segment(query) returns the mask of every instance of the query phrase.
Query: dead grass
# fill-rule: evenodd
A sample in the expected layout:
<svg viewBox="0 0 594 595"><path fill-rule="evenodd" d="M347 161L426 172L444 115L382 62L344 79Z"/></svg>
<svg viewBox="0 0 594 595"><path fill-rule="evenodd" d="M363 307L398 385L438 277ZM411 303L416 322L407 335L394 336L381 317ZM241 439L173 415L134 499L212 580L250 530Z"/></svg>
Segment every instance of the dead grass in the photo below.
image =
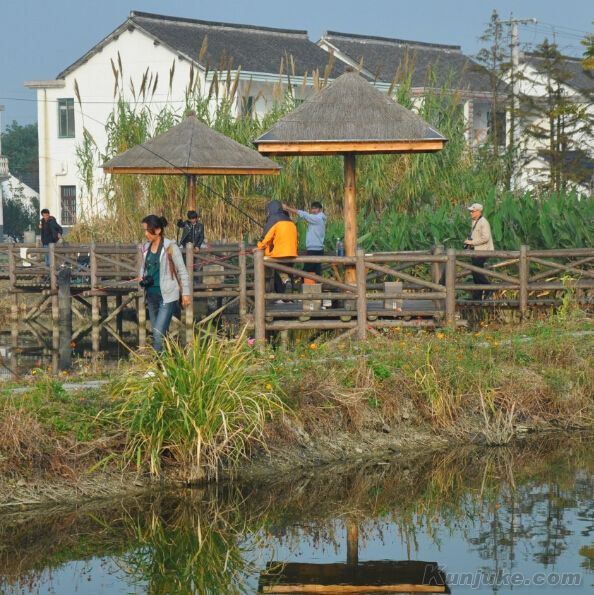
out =
<svg viewBox="0 0 594 595"><path fill-rule="evenodd" d="M34 413L17 407L10 403L3 406L0 418L0 474L5 477L25 476L46 477L57 479L75 480L106 457L122 449L122 437L117 435L102 436L88 441L80 441L71 436L57 433L43 424Z"/></svg>

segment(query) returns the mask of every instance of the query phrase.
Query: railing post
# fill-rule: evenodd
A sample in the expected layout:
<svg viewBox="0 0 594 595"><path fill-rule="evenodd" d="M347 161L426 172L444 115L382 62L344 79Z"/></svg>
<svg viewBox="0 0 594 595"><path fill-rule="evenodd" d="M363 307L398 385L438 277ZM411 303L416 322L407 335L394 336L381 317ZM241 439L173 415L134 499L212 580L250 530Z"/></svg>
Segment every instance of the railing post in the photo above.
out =
<svg viewBox="0 0 594 595"><path fill-rule="evenodd" d="M52 352L55 357L59 351L59 336L60 332L59 325L59 305L57 283L56 260L55 252L56 244L51 242L48 247L49 259L49 275L51 295L52 323Z"/></svg>
<svg viewBox="0 0 594 595"><path fill-rule="evenodd" d="M265 326L265 277L264 254L262 250L256 250L254 253L254 316L255 341L259 348L263 347L266 339Z"/></svg>
<svg viewBox="0 0 594 595"><path fill-rule="evenodd" d="M367 335L367 313L366 282L365 257L364 249L358 248L356 254L356 276L357 298L357 338L360 340L365 340Z"/></svg>
<svg viewBox="0 0 594 595"><path fill-rule="evenodd" d="M144 290L140 288L136 302L137 308L138 330L138 344L139 348L143 348L146 343L146 314ZM143 262L142 244L138 245L137 258L137 269L139 272L142 270Z"/></svg>
<svg viewBox="0 0 594 595"><path fill-rule="evenodd" d="M240 323L243 327L246 321L247 307L247 258L245 250L245 244L242 240L239 244L239 262L238 262L240 271L239 274L239 311Z"/></svg>
<svg viewBox="0 0 594 595"><path fill-rule="evenodd" d="M16 288L16 283L17 279L16 272L16 260L15 256L14 247L12 244L9 244L8 249L9 280L11 289L13 292Z"/></svg>
<svg viewBox="0 0 594 595"><path fill-rule="evenodd" d="M444 273L444 267L443 263L437 262L433 262L431 266L431 272L432 282L436 284L440 284ZM433 247L432 254L435 256L442 256L444 253L444 245L436 245Z"/></svg>
<svg viewBox="0 0 594 595"><path fill-rule="evenodd" d="M189 242L185 244L186 254L186 267L189 276L190 294L190 302L188 306L186 306L185 313L185 336L186 344L192 343L194 331L194 248L193 243Z"/></svg>
<svg viewBox="0 0 594 595"><path fill-rule="evenodd" d="M58 292L59 312L59 355L58 366L60 370L67 370L71 368L72 360L72 350L71 346L72 336L72 321L71 270L68 266L60 267L57 277Z"/></svg>
<svg viewBox="0 0 594 595"><path fill-rule="evenodd" d="M100 319L99 298L96 294L97 288L97 281L98 277L97 272L97 265L96 246L94 242L90 246L90 282L92 294L91 295L91 316L92 328L91 332L92 340L92 350L93 356L96 356L99 351L100 343L100 329L99 325Z"/></svg>
<svg viewBox="0 0 594 595"><path fill-rule="evenodd" d="M445 302L446 316L446 322L449 327L456 328L456 293L455 289L456 277L456 258L455 249L449 248L447 251L446 274L446 298Z"/></svg>
<svg viewBox="0 0 594 595"><path fill-rule="evenodd" d="M528 292L529 270L529 266L528 253L529 247L525 245L520 245L519 268L519 305L521 318L524 319L528 312Z"/></svg>

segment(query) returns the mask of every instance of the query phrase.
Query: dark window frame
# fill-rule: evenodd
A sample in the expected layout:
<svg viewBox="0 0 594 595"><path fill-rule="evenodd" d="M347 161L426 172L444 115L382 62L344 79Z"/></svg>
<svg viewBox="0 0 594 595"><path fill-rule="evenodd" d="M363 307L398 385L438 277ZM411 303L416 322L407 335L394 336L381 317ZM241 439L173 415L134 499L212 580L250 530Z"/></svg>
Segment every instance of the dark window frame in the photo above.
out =
<svg viewBox="0 0 594 595"><path fill-rule="evenodd" d="M75 138L75 127L74 104L74 98L59 98L57 103L58 107L58 138ZM63 122L63 115L65 119Z"/></svg>
<svg viewBox="0 0 594 595"><path fill-rule="evenodd" d="M60 185L60 214L61 224L65 226L72 226L76 224L77 216L77 200L76 185Z"/></svg>

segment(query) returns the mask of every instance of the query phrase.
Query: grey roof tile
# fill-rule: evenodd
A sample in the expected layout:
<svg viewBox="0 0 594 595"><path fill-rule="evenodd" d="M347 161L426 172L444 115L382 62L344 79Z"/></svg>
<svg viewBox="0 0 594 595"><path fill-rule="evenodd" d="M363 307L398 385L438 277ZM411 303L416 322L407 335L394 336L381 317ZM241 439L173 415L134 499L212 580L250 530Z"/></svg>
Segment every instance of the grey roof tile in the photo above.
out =
<svg viewBox="0 0 594 595"><path fill-rule="evenodd" d="M414 41L328 31L323 38L347 55L356 63L360 64L378 80L384 82L391 82L396 74L407 62L414 65L412 72L412 87L428 87L428 77L431 72L436 76L434 86L453 85L455 89L479 92L489 92L491 88L489 74L477 63L462 53L460 46L418 42Z"/></svg>

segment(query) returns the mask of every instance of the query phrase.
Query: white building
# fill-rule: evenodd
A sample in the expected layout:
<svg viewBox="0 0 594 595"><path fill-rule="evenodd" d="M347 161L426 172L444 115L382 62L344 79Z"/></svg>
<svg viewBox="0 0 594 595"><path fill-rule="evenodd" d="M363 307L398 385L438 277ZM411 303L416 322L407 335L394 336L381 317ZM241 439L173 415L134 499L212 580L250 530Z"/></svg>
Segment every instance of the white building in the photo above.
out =
<svg viewBox="0 0 594 595"><path fill-rule="evenodd" d="M217 23L137 12L131 12L128 19L78 60L57 75L55 80L28 81L25 86L38 91L40 206L49 208L64 227L72 226L84 210L100 208L103 171L95 168L93 196L88 196L78 166L77 149L83 146L83 130L87 130L102 153L107 143L106 122L114 107L116 97L123 96L142 105L149 105L154 114L168 104L182 115L190 81L199 89L208 91L215 72L230 72L232 81L238 76L238 86L232 110L234 114L248 111L261 115L270 109L275 99L284 92L289 81L297 98L303 98L313 92L313 80L317 71L322 77L329 61L329 55L308 39L306 31ZM343 72L341 63L330 74Z"/></svg>
<svg viewBox="0 0 594 595"><path fill-rule="evenodd" d="M459 97L467 128L467 139L470 146L481 144L488 136L491 120L491 89L489 76L484 68L462 53L461 47L457 45L447 45L329 31L323 35L318 44L345 63L357 68L362 68L362 72L378 85L388 89L398 75L406 75L408 70L410 74L411 95L419 101L432 89L448 88ZM505 122L504 114L500 114L500 121ZM502 142L506 141L503 133Z"/></svg>

